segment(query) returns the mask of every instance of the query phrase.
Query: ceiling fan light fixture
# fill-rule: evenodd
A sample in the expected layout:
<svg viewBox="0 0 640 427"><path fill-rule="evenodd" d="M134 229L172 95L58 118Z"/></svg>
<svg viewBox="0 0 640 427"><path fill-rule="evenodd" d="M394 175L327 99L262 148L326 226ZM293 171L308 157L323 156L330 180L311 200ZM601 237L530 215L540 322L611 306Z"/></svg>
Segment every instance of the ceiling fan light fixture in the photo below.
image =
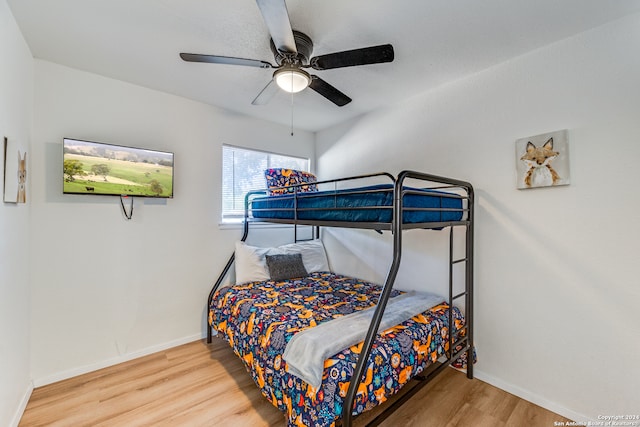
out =
<svg viewBox="0 0 640 427"><path fill-rule="evenodd" d="M303 70L293 67L286 67L278 70L274 73L274 78L278 86L283 90L290 93L297 93L308 87L311 82L311 78L309 74Z"/></svg>

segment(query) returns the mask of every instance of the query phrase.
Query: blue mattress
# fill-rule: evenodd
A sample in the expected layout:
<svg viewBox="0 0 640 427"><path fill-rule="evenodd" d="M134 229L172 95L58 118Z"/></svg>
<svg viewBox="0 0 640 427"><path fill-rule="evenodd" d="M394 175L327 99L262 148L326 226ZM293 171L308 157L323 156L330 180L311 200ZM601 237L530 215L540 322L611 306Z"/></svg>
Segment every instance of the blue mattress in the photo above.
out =
<svg viewBox="0 0 640 427"><path fill-rule="evenodd" d="M252 214L254 218L269 219L294 219L294 207L296 202L298 211L297 218L301 220L355 222L373 222L390 223L392 219L393 195L393 184L383 184L352 189L298 193L296 198L290 195L267 196L255 198L252 203ZM443 192L405 187L405 189L413 192L403 195L403 223L422 223L460 221L463 217L463 206L462 199ZM435 210L412 210L412 208L426 208Z"/></svg>

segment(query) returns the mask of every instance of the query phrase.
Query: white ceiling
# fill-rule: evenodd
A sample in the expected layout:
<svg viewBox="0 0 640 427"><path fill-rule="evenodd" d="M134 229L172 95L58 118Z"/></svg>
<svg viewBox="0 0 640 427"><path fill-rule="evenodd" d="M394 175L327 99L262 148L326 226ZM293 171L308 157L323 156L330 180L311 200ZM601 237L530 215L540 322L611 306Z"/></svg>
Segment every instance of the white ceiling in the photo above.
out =
<svg viewBox="0 0 640 427"><path fill-rule="evenodd" d="M313 72L354 99L348 106L338 107L308 88L293 97L293 119L295 128L316 131L479 71L519 55L640 10L639 0L286 0L292 27L309 35L315 44L312 56L391 42L395 50L395 62ZM271 78L272 70L229 65L184 62L177 55L182 52L235 56L274 62L269 46L268 31L254 0L7 0L34 57L192 99L289 126L292 118L291 95L280 91L267 105L254 106L250 103Z"/></svg>

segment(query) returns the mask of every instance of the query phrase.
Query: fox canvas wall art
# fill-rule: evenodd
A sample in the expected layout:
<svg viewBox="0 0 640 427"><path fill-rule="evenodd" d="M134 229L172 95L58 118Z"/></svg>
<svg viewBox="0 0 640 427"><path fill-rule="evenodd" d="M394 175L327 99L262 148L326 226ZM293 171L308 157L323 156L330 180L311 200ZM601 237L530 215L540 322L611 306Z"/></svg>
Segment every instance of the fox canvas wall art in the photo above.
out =
<svg viewBox="0 0 640 427"><path fill-rule="evenodd" d="M566 129L549 133L518 139L516 143L517 187L521 189L556 186L569 184L569 157L567 135Z"/></svg>
<svg viewBox="0 0 640 427"><path fill-rule="evenodd" d="M21 157L20 151L18 151L18 170L17 174L18 178L17 203L26 203L26 181L27 177L26 162L26 157L27 155L25 151L23 156Z"/></svg>
<svg viewBox="0 0 640 427"><path fill-rule="evenodd" d="M26 192L27 186L27 155L25 150L11 138L4 137L4 143L2 148L4 170L3 171L3 201L6 203L27 203L27 198Z"/></svg>

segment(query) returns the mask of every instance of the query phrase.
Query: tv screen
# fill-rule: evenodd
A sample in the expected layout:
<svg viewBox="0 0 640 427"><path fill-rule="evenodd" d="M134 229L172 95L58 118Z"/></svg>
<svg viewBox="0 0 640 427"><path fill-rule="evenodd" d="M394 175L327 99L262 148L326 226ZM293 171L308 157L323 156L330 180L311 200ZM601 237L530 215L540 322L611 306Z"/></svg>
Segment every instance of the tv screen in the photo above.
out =
<svg viewBox="0 0 640 427"><path fill-rule="evenodd" d="M173 198L173 173L174 157L173 153L65 138L63 142L63 193L69 194L128 195L127 196Z"/></svg>

